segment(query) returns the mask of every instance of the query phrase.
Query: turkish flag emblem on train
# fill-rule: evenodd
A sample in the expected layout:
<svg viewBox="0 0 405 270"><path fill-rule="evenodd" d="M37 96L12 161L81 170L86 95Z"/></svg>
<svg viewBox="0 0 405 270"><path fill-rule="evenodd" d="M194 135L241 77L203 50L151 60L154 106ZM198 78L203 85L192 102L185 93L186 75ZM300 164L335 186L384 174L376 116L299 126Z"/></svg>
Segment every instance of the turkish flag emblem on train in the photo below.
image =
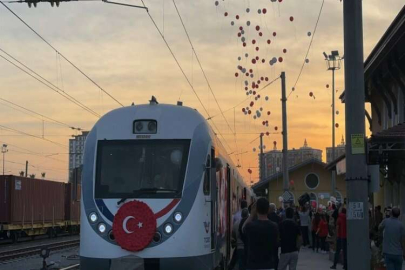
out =
<svg viewBox="0 0 405 270"><path fill-rule="evenodd" d="M113 225L113 232L116 242L124 249L130 251L140 251L147 247L152 240L156 230L156 219L154 214L147 204L136 200L124 204L118 211L114 218Z"/></svg>

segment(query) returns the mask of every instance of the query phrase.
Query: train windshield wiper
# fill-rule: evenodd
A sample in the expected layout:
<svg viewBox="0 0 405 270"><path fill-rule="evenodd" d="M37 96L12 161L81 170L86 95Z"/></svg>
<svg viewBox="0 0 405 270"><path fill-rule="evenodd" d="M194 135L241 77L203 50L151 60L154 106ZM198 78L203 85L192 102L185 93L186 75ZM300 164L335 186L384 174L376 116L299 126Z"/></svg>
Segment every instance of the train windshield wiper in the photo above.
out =
<svg viewBox="0 0 405 270"><path fill-rule="evenodd" d="M144 188L137 190L142 193L177 193L178 191L173 189L157 188Z"/></svg>
<svg viewBox="0 0 405 270"><path fill-rule="evenodd" d="M139 192L138 190L134 190L131 194L129 194L126 196L120 199L117 203L117 205L119 205L124 202L128 199L132 198L135 194L138 194Z"/></svg>

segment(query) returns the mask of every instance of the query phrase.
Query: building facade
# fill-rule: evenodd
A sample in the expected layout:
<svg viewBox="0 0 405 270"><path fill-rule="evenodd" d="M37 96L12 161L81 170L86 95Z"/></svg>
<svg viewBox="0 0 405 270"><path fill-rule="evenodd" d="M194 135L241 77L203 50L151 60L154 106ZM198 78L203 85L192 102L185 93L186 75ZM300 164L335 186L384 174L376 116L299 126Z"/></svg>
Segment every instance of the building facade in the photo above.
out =
<svg viewBox="0 0 405 270"><path fill-rule="evenodd" d="M336 146L335 147L335 155L336 156L332 157L332 147L327 147L326 150L326 163L328 163L328 164L336 159L341 156L345 154L345 143L344 138L342 135L342 139L340 144Z"/></svg>
<svg viewBox="0 0 405 270"><path fill-rule="evenodd" d="M314 159L322 161L322 150L310 148L305 138L303 147L298 149L294 149L288 150L288 168L292 167L308 160ZM283 167L283 155L281 150L274 149L274 150L264 153L265 178L269 177L272 175L282 171Z"/></svg>
<svg viewBox="0 0 405 270"><path fill-rule="evenodd" d="M69 182L74 182L75 175L79 175L78 174L77 172L83 163L83 159L84 145L86 138L89 133L88 131L83 131L82 134L73 136L73 138L69 140Z"/></svg>
<svg viewBox="0 0 405 270"><path fill-rule="evenodd" d="M303 194L308 193L311 198L311 205L316 206L322 205L326 206L332 195L339 203L344 203L346 196L346 188L345 177L342 175L337 176L336 181L336 192L334 197L332 191L331 175L330 171L326 168L326 164L317 159L310 159L289 168L289 177L290 181L289 186L289 190L293 196L293 203L298 204L297 200ZM260 195L268 197L269 201L280 205L279 197L284 197L283 182L283 173L281 172L267 178L262 182L257 183L252 187L256 195Z"/></svg>

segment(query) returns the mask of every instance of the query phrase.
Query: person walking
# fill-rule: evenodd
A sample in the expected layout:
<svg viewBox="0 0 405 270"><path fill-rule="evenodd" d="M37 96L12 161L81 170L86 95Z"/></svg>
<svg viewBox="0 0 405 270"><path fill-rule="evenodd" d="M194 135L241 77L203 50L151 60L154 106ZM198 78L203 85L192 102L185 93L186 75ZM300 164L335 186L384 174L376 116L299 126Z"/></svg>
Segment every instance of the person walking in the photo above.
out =
<svg viewBox="0 0 405 270"><path fill-rule="evenodd" d="M269 208L268 219L274 222L278 225L279 225L281 221L281 218L278 214L277 216L276 209L276 205L274 203L270 203Z"/></svg>
<svg viewBox="0 0 405 270"><path fill-rule="evenodd" d="M234 224L242 219L242 216L241 216L243 209L247 209L248 205L247 207L247 201L245 200L240 200L240 208L233 216L233 221L232 219L233 223L231 224Z"/></svg>
<svg viewBox="0 0 405 270"><path fill-rule="evenodd" d="M391 210L391 217L383 220L379 226L379 230L383 232L383 252L386 266L388 270L401 270L403 261L403 246L405 238L405 230L404 226L400 220L398 219L400 215L400 209L395 207Z"/></svg>
<svg viewBox="0 0 405 270"><path fill-rule="evenodd" d="M289 268L289 270L296 270L297 265L298 261L298 251L297 240L301 234L300 228L297 223L293 220L294 214L294 208L286 208L286 219L280 223L279 229L280 231L280 241L281 253L278 268L278 270L287 270L287 265Z"/></svg>
<svg viewBox="0 0 405 270"><path fill-rule="evenodd" d="M255 204L251 207L251 214L243 226L242 231L246 238L247 258L246 269L262 269L264 270L275 269L275 251L278 247L278 241L279 233L277 224L269 220L267 216L269 211L269 203L267 199L263 198L259 198Z"/></svg>
<svg viewBox="0 0 405 270"><path fill-rule="evenodd" d="M326 253L326 238L328 234L328 224L326 220L326 217L324 213L323 212L320 216L320 221L318 227L318 229L316 233L318 239L317 253L318 251L319 246L319 242L320 240L321 252L322 253Z"/></svg>
<svg viewBox="0 0 405 270"><path fill-rule="evenodd" d="M332 269L336 269L336 267L340 257L340 253L343 248L344 262L344 264L343 269L347 269L347 242L346 221L346 209L342 207L336 225L337 237L337 241L334 259L334 264L329 268Z"/></svg>
<svg viewBox="0 0 405 270"><path fill-rule="evenodd" d="M317 212L316 212L312 221L312 230L311 228L312 236L312 247L313 251L314 251L318 252L319 246L319 239L317 235L317 233L319 230L319 224L321 220L320 214Z"/></svg>
<svg viewBox="0 0 405 270"><path fill-rule="evenodd" d="M374 228L376 232L378 231L379 227L379 226L383 220L383 213L381 211L381 206L379 205L375 207L374 218Z"/></svg>
<svg viewBox="0 0 405 270"><path fill-rule="evenodd" d="M301 209L302 210L298 212L300 221L300 226L302 234L303 240L303 246L305 247L309 245L309 233L308 228L310 221L309 214L309 210L304 206L302 206Z"/></svg>
<svg viewBox="0 0 405 270"><path fill-rule="evenodd" d="M241 270L245 270L246 268L245 244L245 238L243 234L242 233L242 229L243 225L246 221L249 215L248 209L244 208L241 213L241 215L242 219L234 224L232 232L233 239L237 240L236 241L236 257L235 257L239 268L237 269ZM235 262L232 266L231 264L229 270L232 270L236 264Z"/></svg>

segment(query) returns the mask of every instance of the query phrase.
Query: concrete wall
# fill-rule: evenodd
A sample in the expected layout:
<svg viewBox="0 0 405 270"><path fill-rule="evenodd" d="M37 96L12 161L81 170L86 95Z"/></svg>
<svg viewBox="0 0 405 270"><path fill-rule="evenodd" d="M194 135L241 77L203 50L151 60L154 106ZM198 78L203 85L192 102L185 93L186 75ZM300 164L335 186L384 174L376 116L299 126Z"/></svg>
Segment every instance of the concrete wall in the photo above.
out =
<svg viewBox="0 0 405 270"><path fill-rule="evenodd" d="M305 193L314 193L318 198L318 204L322 204L326 205L328 200L330 200L325 197L322 201L319 197L319 193L329 193L331 196L331 171L326 170L323 165L312 163L300 168L295 171L290 173L290 181L294 181L293 189L290 190L294 195L296 204L298 198ZM268 188L268 192L269 201L279 204L278 199L283 193L283 178L281 177L270 182ZM313 173L317 175L319 179L319 185L315 189L311 189L306 186L305 180L306 176L311 173ZM346 185L345 180L343 175L337 177L336 185L337 187L337 191L341 192L343 198L346 198Z"/></svg>

